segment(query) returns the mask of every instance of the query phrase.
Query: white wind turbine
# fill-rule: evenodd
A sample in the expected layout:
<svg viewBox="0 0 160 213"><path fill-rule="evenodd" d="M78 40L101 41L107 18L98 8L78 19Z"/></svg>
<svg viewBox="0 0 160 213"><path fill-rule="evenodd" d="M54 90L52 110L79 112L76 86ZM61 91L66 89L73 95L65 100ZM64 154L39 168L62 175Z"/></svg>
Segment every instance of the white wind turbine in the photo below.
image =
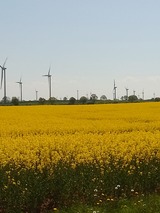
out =
<svg viewBox="0 0 160 213"><path fill-rule="evenodd" d="M36 94L36 102L38 99L38 92L39 91L35 90Z"/></svg>
<svg viewBox="0 0 160 213"><path fill-rule="evenodd" d="M114 81L113 94L113 100L116 100L116 91L117 87L115 83L115 79Z"/></svg>
<svg viewBox="0 0 160 213"><path fill-rule="evenodd" d="M2 89L3 77L4 79L4 103L6 103L7 96L6 95L6 70L7 68L5 66L7 59L7 57L2 67L0 64L1 70L1 87Z"/></svg>
<svg viewBox="0 0 160 213"><path fill-rule="evenodd" d="M19 84L20 88L20 100L22 103L22 81L20 77L20 81L16 82L17 83Z"/></svg>
<svg viewBox="0 0 160 213"><path fill-rule="evenodd" d="M127 87L125 88L126 92L126 98L128 101L128 93L129 89Z"/></svg>
<svg viewBox="0 0 160 213"><path fill-rule="evenodd" d="M49 100L51 100L51 77L52 75L50 73L51 68L50 66L48 73L48 74L42 76L47 77L48 77L49 89Z"/></svg>

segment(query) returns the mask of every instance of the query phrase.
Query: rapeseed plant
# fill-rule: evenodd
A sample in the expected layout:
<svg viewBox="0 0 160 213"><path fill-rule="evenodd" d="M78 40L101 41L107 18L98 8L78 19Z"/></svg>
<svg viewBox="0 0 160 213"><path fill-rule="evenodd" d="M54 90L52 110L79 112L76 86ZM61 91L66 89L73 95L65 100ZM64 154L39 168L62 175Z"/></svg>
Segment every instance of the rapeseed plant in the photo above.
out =
<svg viewBox="0 0 160 213"><path fill-rule="evenodd" d="M21 209L27 207L26 203L30 203L28 208L40 207L45 199L49 200L49 205L56 209L61 204L69 205L71 201L75 203L78 198L81 202L94 202L101 206L107 200L113 201L122 197L136 195L136 193L148 193L159 190L160 184L160 124L159 103L144 103L142 104L130 104L79 106L35 106L13 107L1 107L0 120L0 163L1 187L0 206L14 206L19 205ZM10 196L10 202L6 204L6 196ZM15 204L13 200L16 196L19 201ZM95 200L95 189L97 189L96 196L99 200Z"/></svg>

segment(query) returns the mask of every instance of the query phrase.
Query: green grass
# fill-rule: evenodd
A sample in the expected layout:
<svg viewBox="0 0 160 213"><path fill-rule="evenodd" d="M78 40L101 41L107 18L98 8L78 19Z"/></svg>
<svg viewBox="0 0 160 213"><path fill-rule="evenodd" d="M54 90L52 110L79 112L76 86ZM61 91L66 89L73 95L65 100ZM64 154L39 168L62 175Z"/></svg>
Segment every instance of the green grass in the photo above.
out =
<svg viewBox="0 0 160 213"><path fill-rule="evenodd" d="M54 213L52 212L61 213L160 213L160 196L158 195L151 195L149 196L138 196L129 200L130 199L125 199L117 201L113 201L105 202L107 203L102 205L104 206L98 206L93 207L85 205L76 205L69 208L59 210L57 209L54 210L47 213Z"/></svg>
<svg viewBox="0 0 160 213"><path fill-rule="evenodd" d="M145 162L138 167L132 175L128 174L128 168L121 170L116 168L112 162L101 172L100 166L93 164L79 164L76 168L72 168L69 164L65 164L61 162L52 167L54 169L54 173L50 173L49 168L44 168L42 172L35 168L33 169L27 169L22 165L18 168L13 164L8 164L0 169L0 212L11 212L20 213L24 212L27 213L31 212L40 213L51 212L68 213L99 213L112 213L116 212L120 213L135 212L140 213L138 212L160 213L160 195L157 195L160 191L159 185L160 181L160 162L153 159L145 167ZM110 171L107 170L108 167L113 169ZM59 210L52 211L55 207ZM143 171L143 177L139 171ZM136 165L133 160L132 164ZM146 172L151 170L151 173Z"/></svg>

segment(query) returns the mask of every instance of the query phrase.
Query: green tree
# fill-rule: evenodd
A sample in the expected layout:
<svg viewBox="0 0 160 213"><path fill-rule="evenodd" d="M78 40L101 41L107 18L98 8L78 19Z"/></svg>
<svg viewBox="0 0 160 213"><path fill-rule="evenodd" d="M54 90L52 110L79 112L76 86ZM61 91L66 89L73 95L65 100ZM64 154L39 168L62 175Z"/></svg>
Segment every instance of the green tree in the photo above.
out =
<svg viewBox="0 0 160 213"><path fill-rule="evenodd" d="M138 101L138 97L135 95L131 95L128 97L128 101L131 102L137 102Z"/></svg>
<svg viewBox="0 0 160 213"><path fill-rule="evenodd" d="M76 100L74 97L71 97L69 100L69 104L75 104Z"/></svg>
<svg viewBox="0 0 160 213"><path fill-rule="evenodd" d="M104 100L103 101L107 100L107 97L104 95L103 94L100 98L100 100Z"/></svg>
<svg viewBox="0 0 160 213"><path fill-rule="evenodd" d="M157 102L159 102L160 101L160 97L156 97L155 100Z"/></svg>
<svg viewBox="0 0 160 213"><path fill-rule="evenodd" d="M39 104L44 104L46 100L44 98L40 97L39 100Z"/></svg>
<svg viewBox="0 0 160 213"><path fill-rule="evenodd" d="M91 94L90 99L91 100L97 100L98 98L96 94Z"/></svg>
<svg viewBox="0 0 160 213"><path fill-rule="evenodd" d="M88 99L84 96L82 96L79 101L80 103L85 104L86 103Z"/></svg>
<svg viewBox="0 0 160 213"><path fill-rule="evenodd" d="M16 106L19 105L19 101L18 98L14 97L12 97L11 103Z"/></svg>

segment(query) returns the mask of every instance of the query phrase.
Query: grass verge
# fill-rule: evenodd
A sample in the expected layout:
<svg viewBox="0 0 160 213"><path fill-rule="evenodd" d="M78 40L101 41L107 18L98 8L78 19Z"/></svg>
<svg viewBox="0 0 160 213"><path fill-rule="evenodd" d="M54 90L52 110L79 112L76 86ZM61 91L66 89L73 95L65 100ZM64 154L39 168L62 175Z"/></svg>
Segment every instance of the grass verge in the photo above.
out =
<svg viewBox="0 0 160 213"><path fill-rule="evenodd" d="M54 213L52 212L61 213L160 213L160 196L158 195L150 195L148 196L138 196L134 198L128 199L124 199L117 201L109 201L104 204L101 206L98 205L93 207L85 205L82 205L78 204L73 206L69 208L63 209L53 209L53 211L48 212L50 213Z"/></svg>

